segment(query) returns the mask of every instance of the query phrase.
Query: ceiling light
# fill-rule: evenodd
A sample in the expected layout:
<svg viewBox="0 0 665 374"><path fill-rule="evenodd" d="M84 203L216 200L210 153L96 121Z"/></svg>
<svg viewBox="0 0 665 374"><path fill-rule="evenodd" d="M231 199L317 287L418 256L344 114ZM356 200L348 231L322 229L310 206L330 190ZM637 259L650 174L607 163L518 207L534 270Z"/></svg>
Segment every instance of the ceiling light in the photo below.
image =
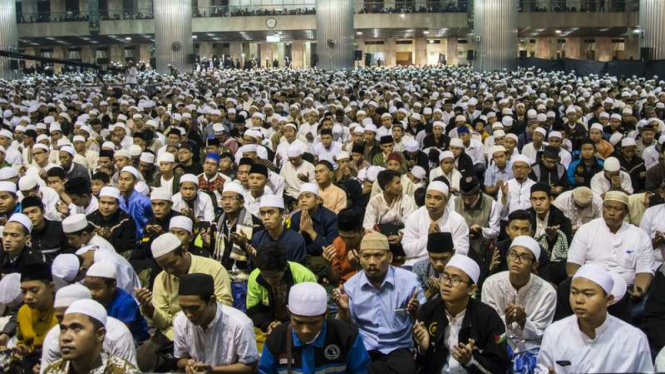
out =
<svg viewBox="0 0 665 374"><path fill-rule="evenodd" d="M560 30L556 30L555 32L556 34L560 34L563 32Z"/></svg>
<svg viewBox="0 0 665 374"><path fill-rule="evenodd" d="M362 35L364 34L360 31L356 32L356 34L360 36L361 35Z"/></svg>
<svg viewBox="0 0 665 374"><path fill-rule="evenodd" d="M427 30L426 29L423 33L423 34L428 35L429 35L429 31Z"/></svg>
<svg viewBox="0 0 665 374"><path fill-rule="evenodd" d="M197 39L197 35L192 35L192 39Z"/></svg>
<svg viewBox="0 0 665 374"><path fill-rule="evenodd" d="M127 41L131 41L133 39L130 37L125 37L126 42Z"/></svg>

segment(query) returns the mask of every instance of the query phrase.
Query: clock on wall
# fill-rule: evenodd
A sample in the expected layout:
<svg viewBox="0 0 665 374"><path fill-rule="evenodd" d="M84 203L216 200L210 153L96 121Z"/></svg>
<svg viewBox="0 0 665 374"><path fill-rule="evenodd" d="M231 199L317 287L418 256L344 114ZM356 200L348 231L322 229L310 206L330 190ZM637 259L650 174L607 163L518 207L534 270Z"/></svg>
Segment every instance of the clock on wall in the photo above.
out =
<svg viewBox="0 0 665 374"><path fill-rule="evenodd" d="M268 17L270 18L267 18L266 23L267 28L272 29L273 29L276 27L277 23L276 19L272 17Z"/></svg>

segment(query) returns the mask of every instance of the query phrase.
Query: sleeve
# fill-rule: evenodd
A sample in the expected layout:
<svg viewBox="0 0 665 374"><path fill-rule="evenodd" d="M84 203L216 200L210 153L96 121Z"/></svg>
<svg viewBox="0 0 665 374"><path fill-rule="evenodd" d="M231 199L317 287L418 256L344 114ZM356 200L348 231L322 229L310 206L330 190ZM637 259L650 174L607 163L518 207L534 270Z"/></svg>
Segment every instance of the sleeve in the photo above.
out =
<svg viewBox="0 0 665 374"><path fill-rule="evenodd" d="M347 207L347 198L345 193L341 190L340 190L338 195L337 198L337 202L335 206L334 212L339 214L339 212Z"/></svg>
<svg viewBox="0 0 665 374"><path fill-rule="evenodd" d="M46 368L61 357L59 346L58 337L59 328L57 329L51 329L44 339L42 346L42 351L40 367L40 373L44 374Z"/></svg>
<svg viewBox="0 0 665 374"><path fill-rule="evenodd" d="M210 197L206 195L208 197L203 208L204 208L203 219L208 222L213 222L215 217L215 213L214 208L212 201Z"/></svg>
<svg viewBox="0 0 665 374"><path fill-rule="evenodd" d="M403 213L401 219L405 219L418 209L414 201L410 196L406 195L404 195L402 199L403 199Z"/></svg>
<svg viewBox="0 0 665 374"><path fill-rule="evenodd" d="M651 352L647 338L641 331L637 331L640 335L639 343L636 348L637 351L635 355L635 366L633 369L634 372L645 373L654 373L654 368L650 352Z"/></svg>
<svg viewBox="0 0 665 374"><path fill-rule="evenodd" d="M639 247L637 255L637 261L636 266L635 273L648 273L653 274L656 267L653 246L648 234L640 230L640 240Z"/></svg>
<svg viewBox="0 0 665 374"><path fill-rule="evenodd" d="M334 243L332 244L335 248L336 254L335 258L333 258L331 263L332 267L332 271L335 275L340 277L347 273L352 272L353 268L349 261L345 250L344 250Z"/></svg>
<svg viewBox="0 0 665 374"><path fill-rule="evenodd" d="M591 179L590 183L590 187L593 192L594 193L598 195L602 195L605 193L598 179L595 174Z"/></svg>
<svg viewBox="0 0 665 374"><path fill-rule="evenodd" d="M255 326L265 332L266 328L272 321L272 314L270 310L270 306L264 305L262 303L261 286L257 284L256 277L249 276L246 303L248 317L251 319Z"/></svg>
<svg viewBox="0 0 665 374"><path fill-rule="evenodd" d="M258 372L261 374L277 374L277 370L278 364L275 357L266 344L264 344L262 353L259 362Z"/></svg>
<svg viewBox="0 0 665 374"><path fill-rule="evenodd" d="M653 210L649 209L647 209L644 214L639 227L641 229L648 235L651 240L655 237L655 230L653 224L652 226L653 213L652 215Z"/></svg>
<svg viewBox="0 0 665 374"><path fill-rule="evenodd" d="M114 344L109 350L109 354L123 358L134 365L138 367L137 360L137 355L132 334L131 333L126 326L119 325L118 328L122 328L126 331L119 336L118 340L114 342Z"/></svg>
<svg viewBox="0 0 665 374"><path fill-rule="evenodd" d="M152 319L154 326L159 329L162 330L169 328L173 322L173 316L170 310L168 290L165 289L163 283L163 278L158 278L155 282L153 288L153 297L152 302L155 309Z"/></svg>
<svg viewBox="0 0 665 374"><path fill-rule="evenodd" d="M570 246L568 252L567 262L582 265L585 263L586 255L588 247L587 228L581 227L576 233Z"/></svg>
<svg viewBox="0 0 665 374"><path fill-rule="evenodd" d="M469 250L469 231L468 226L462 218L458 224L451 228L451 234L453 238L455 245L455 253L464 254L464 255L468 254ZM427 239L427 236L424 237Z"/></svg>
<svg viewBox="0 0 665 374"><path fill-rule="evenodd" d="M489 220L489 227L482 228L482 235L487 239L494 239L498 237L500 232L501 204L500 206L495 200L492 204Z"/></svg>
<svg viewBox="0 0 665 374"><path fill-rule="evenodd" d="M362 338L360 334L358 334L352 347L351 351L348 356L347 361L347 372L357 374L365 374L369 373L369 369L371 364L371 360L369 355L364 345Z"/></svg>
<svg viewBox="0 0 665 374"><path fill-rule="evenodd" d="M407 218L404 231L404 235L402 241L402 245L407 257L412 259L426 255L427 235L421 235L419 230L420 226L425 224L418 219L419 209Z"/></svg>
<svg viewBox="0 0 665 374"><path fill-rule="evenodd" d="M495 183L494 176L491 165L489 166L488 166L485 172L484 181L484 186L487 187L493 187Z"/></svg>
<svg viewBox="0 0 665 374"><path fill-rule="evenodd" d="M537 358L535 372L537 374L549 374L549 367L554 368L555 366L554 358L552 353L557 349L555 339L552 332L548 334L547 330L544 335L540 349Z"/></svg>
<svg viewBox="0 0 665 374"><path fill-rule="evenodd" d="M338 234L336 219L335 220L331 219L329 222L323 221L325 225L323 228L324 231L323 235L317 233L317 238L313 241L309 240L308 247L308 254L318 256L322 254L324 247L331 245L333 241L337 238ZM306 243L308 240L306 238Z"/></svg>
<svg viewBox="0 0 665 374"><path fill-rule="evenodd" d="M299 233L295 232L293 233L295 234L294 238L288 247L292 249L289 250L290 255L288 259L289 261L296 262L303 265L306 265L307 248L305 241Z"/></svg>
<svg viewBox="0 0 665 374"><path fill-rule="evenodd" d="M259 358L255 335L252 324L249 322L239 327L234 335L235 345L235 350L238 357L238 362L248 365L255 363Z"/></svg>
<svg viewBox="0 0 665 374"><path fill-rule="evenodd" d="M569 167L567 170L568 178L572 187L576 186L575 176L574 172L577 164L578 163L577 161L573 161L569 166Z"/></svg>
<svg viewBox="0 0 665 374"><path fill-rule="evenodd" d="M190 357L188 349L189 344L187 343L188 338L186 334L185 324L183 320L184 315L178 314L174 320L173 327L173 334L174 354L175 358L180 359Z"/></svg>
<svg viewBox="0 0 665 374"><path fill-rule="evenodd" d="M522 339L527 339L534 340L542 337L546 328L552 323L556 309L557 295L553 289L538 308L532 315L528 315L526 321L522 334ZM541 290L541 292L546 290Z"/></svg>
<svg viewBox="0 0 665 374"><path fill-rule="evenodd" d="M223 304L229 306L233 306L233 298L231 288L231 282L228 273L224 267L216 263L218 267L217 271L213 274L215 289L215 294L218 301Z"/></svg>
<svg viewBox="0 0 665 374"><path fill-rule="evenodd" d="M472 360L466 367L467 371L471 374L500 373L505 373L510 366L511 362L508 356L507 345L504 339L500 338L505 336L505 327L504 323L500 318L496 312L488 315L489 318L485 324L485 333L487 337L483 350L474 350Z"/></svg>
<svg viewBox="0 0 665 374"><path fill-rule="evenodd" d="M378 213L377 204L375 203L376 199L372 199L367 206L363 221L363 228L366 230L374 230L374 225L379 223L377 221L378 219Z"/></svg>

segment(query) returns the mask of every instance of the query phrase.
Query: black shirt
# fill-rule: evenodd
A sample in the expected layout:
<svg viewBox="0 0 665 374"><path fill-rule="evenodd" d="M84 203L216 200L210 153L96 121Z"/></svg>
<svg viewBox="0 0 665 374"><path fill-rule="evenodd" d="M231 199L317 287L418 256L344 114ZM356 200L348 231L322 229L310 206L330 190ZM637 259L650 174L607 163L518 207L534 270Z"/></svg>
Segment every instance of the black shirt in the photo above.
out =
<svg viewBox="0 0 665 374"><path fill-rule="evenodd" d="M105 219L98 210L87 216L88 222L94 226L96 233L111 243L116 251L116 252L121 253L132 250L136 248L136 224L133 218L122 210L118 209L116 213Z"/></svg>
<svg viewBox="0 0 665 374"><path fill-rule="evenodd" d="M45 223L44 227L40 230L33 228L31 235L31 246L33 250L43 254L47 262L51 263L57 255L61 253L73 253L75 252L74 248L69 245L66 236L63 231L61 222L44 219Z"/></svg>

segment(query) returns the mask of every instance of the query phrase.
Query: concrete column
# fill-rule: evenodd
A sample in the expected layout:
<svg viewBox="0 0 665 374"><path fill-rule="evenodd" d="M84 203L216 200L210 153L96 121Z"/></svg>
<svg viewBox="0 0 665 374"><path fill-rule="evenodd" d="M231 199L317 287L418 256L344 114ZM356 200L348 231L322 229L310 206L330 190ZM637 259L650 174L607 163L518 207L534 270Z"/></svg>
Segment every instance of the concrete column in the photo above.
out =
<svg viewBox="0 0 665 374"><path fill-rule="evenodd" d="M316 7L318 68L329 70L350 69L354 67L354 0L316 0Z"/></svg>
<svg viewBox="0 0 665 374"><path fill-rule="evenodd" d="M414 64L417 66L427 65L427 38L415 38L415 55Z"/></svg>
<svg viewBox="0 0 665 374"><path fill-rule="evenodd" d="M138 46L139 50L138 49L139 55L138 54L139 61L143 61L148 63L150 62L151 54L150 49L151 51L152 45L153 44L142 44Z"/></svg>
<svg viewBox="0 0 665 374"><path fill-rule="evenodd" d="M396 40L393 38L389 38L385 40L385 59L382 63L382 66L396 66ZM373 64L377 61L372 61Z"/></svg>
<svg viewBox="0 0 665 374"><path fill-rule="evenodd" d="M26 47L25 50L25 54L32 55L38 55L39 52L37 48L33 47ZM36 65L36 61L26 60L26 67L31 67Z"/></svg>
<svg viewBox="0 0 665 374"><path fill-rule="evenodd" d="M245 51L246 56L244 57L247 59L255 58L258 60L260 56L259 55L259 44L257 43L249 43L249 55L247 55ZM259 61L260 65L261 61Z"/></svg>
<svg viewBox="0 0 665 374"><path fill-rule="evenodd" d="M64 16L66 7L65 6L65 1L63 0L51 0L50 5L51 17L58 18L61 16L65 17Z"/></svg>
<svg viewBox="0 0 665 374"><path fill-rule="evenodd" d="M567 38L565 48L566 54L566 58L579 59L583 57L583 46L582 39L578 37L574 37L570 38Z"/></svg>
<svg viewBox="0 0 665 374"><path fill-rule="evenodd" d="M446 56L447 64L451 66L455 66L458 65L458 56L457 51L458 47L458 43L456 38L448 38L447 41L447 49Z"/></svg>
<svg viewBox="0 0 665 374"><path fill-rule="evenodd" d="M111 45L109 48L109 60L113 62L125 63L123 62L125 61L124 54L124 46L120 45Z"/></svg>
<svg viewBox="0 0 665 374"><path fill-rule="evenodd" d="M266 58L268 58L270 62L272 53L271 50L270 43L262 42L263 43L258 43L258 47L260 52L260 58L258 62L260 63L261 67L265 67L266 65Z"/></svg>
<svg viewBox="0 0 665 374"><path fill-rule="evenodd" d="M169 72L168 64L183 72L192 72L192 63L187 62L188 56L193 53L192 29L192 6L190 0L155 0L154 5L155 16L154 20L156 55L156 69L161 73L165 73Z"/></svg>
<svg viewBox="0 0 665 374"><path fill-rule="evenodd" d="M229 51L230 56L233 60L235 64L235 59L239 59L241 63L244 63L242 56L242 42L238 42L232 41L234 42L230 42Z"/></svg>
<svg viewBox="0 0 665 374"><path fill-rule="evenodd" d="M518 0L474 0L474 23L475 53L474 68L478 71L488 71L506 69L514 71L517 67L518 41Z"/></svg>
<svg viewBox="0 0 665 374"><path fill-rule="evenodd" d="M665 27L662 26L665 24L665 1L661 0L640 0L639 17L639 24L642 31L640 35L640 48L652 48L652 53L651 58L655 60L660 60L665 59Z"/></svg>
<svg viewBox="0 0 665 374"><path fill-rule="evenodd" d="M280 67L284 67L285 65L284 61L285 55L285 47L286 49L285 43L278 43L276 47L276 56L279 62Z"/></svg>
<svg viewBox="0 0 665 374"><path fill-rule="evenodd" d="M639 41L637 38L626 38L624 47L625 49L625 59L630 59L631 57L635 60L640 60Z"/></svg>
<svg viewBox="0 0 665 374"><path fill-rule="evenodd" d="M67 59L67 52L65 47L54 47L53 50L52 57L55 59ZM63 65L61 64L54 64L54 70L56 73L60 73L62 71Z"/></svg>
<svg viewBox="0 0 665 374"><path fill-rule="evenodd" d="M293 41L291 46L292 56L292 63L293 67L305 67L305 41Z"/></svg>
<svg viewBox="0 0 665 374"><path fill-rule="evenodd" d="M536 42L536 58L549 59L556 57L556 38L548 38L544 37L542 38L538 38Z"/></svg>
<svg viewBox="0 0 665 374"><path fill-rule="evenodd" d="M9 50L18 52L18 35L16 19L16 7L15 0L0 0L0 48L4 50ZM4 58L0 58L0 79L12 79L17 77L18 72L12 72L11 68L10 59Z"/></svg>
<svg viewBox="0 0 665 374"><path fill-rule="evenodd" d="M201 59L202 58L211 59L214 53L213 48L213 44L210 42L202 42L200 43L199 44L199 51L198 53Z"/></svg>
<svg viewBox="0 0 665 374"><path fill-rule="evenodd" d="M82 62L87 63L96 63L95 58L95 50L93 47L89 46L82 46L81 49L81 56Z"/></svg>
<svg viewBox="0 0 665 374"><path fill-rule="evenodd" d="M312 62L311 61L311 50L312 50L311 46L311 42L305 42L304 63L304 67L310 67Z"/></svg>
<svg viewBox="0 0 665 374"><path fill-rule="evenodd" d="M613 56L612 43L612 39L609 37L597 37L596 40L596 60L601 61L611 61Z"/></svg>

